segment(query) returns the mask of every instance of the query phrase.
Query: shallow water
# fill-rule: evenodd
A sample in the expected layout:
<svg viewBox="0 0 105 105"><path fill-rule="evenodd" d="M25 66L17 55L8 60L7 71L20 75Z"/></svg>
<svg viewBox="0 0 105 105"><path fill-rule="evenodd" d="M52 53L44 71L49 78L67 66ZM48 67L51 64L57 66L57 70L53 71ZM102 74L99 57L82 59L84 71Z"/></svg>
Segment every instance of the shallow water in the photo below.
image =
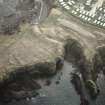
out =
<svg viewBox="0 0 105 105"><path fill-rule="evenodd" d="M55 76L51 79L51 84L49 86L45 86L45 84L39 91L40 95L34 98L33 96L31 99L26 98L28 99L24 100L18 101L12 101L11 103L1 104L0 105L80 105L80 96L78 95L77 94L71 82L70 83L71 77L70 72L71 72L76 69L72 66L73 65L66 62L64 62L64 66L62 70ZM99 83L101 90L101 92L99 96L96 100L93 101L89 99L87 93L86 95L89 101L90 101L90 105L105 105L105 98L104 100L105 94L105 84L101 81L105 81L104 77L101 74L100 76Z"/></svg>

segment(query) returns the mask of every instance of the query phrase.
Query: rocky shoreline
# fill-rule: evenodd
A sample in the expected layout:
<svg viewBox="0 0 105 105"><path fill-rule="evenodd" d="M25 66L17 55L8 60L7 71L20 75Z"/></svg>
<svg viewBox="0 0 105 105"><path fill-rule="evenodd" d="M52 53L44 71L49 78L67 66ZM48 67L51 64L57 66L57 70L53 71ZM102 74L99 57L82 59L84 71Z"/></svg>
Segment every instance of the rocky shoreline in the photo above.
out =
<svg viewBox="0 0 105 105"><path fill-rule="evenodd" d="M89 85L96 86L93 88L97 88L95 83L99 72L103 71L105 74L105 63L104 65L105 57L104 53L105 45L105 31L102 29L84 23L65 12L60 8L59 7L52 9L52 10L48 18L40 25L31 25L27 24L21 25L20 32L14 33L15 34L10 36L6 35L0 35L0 76L1 88L6 84L12 81L16 80L16 77L27 75L33 75L37 73L39 74L48 75L52 75L56 73L59 67L63 65L63 63L64 59L74 63L79 67L83 77L84 81ZM93 81L95 82L90 82Z"/></svg>

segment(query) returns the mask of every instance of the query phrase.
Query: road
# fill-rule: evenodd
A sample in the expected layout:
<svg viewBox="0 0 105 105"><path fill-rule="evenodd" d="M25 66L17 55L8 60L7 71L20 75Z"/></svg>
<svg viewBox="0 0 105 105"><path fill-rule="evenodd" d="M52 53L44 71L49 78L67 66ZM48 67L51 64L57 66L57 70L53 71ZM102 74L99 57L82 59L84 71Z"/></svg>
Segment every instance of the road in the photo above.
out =
<svg viewBox="0 0 105 105"><path fill-rule="evenodd" d="M35 0L37 6L38 3L40 6L39 8L38 6L39 10L39 15L37 19L35 21L36 24L42 22L44 19L45 21L45 19L48 15L49 11L48 10L48 4L45 4L47 3L42 0Z"/></svg>

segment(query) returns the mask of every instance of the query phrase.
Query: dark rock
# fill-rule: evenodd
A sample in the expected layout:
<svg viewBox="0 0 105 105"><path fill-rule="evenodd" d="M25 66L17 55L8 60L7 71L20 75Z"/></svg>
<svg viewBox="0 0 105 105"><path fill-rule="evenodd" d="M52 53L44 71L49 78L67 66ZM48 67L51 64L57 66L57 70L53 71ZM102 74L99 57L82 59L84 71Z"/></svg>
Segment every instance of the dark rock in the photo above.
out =
<svg viewBox="0 0 105 105"><path fill-rule="evenodd" d="M81 45L79 44L81 43L77 43L79 42L74 39L68 39L66 42L65 47L64 45L65 49L65 59L71 62L76 63L82 59L84 59L83 49Z"/></svg>
<svg viewBox="0 0 105 105"><path fill-rule="evenodd" d="M56 70L60 70L63 66L64 62L65 61L60 58L59 57L56 61Z"/></svg>
<svg viewBox="0 0 105 105"><path fill-rule="evenodd" d="M45 85L48 86L51 84L51 80L46 80L46 81Z"/></svg>
<svg viewBox="0 0 105 105"><path fill-rule="evenodd" d="M28 97L34 97L38 95L37 89L38 91L41 87L40 84L33 80L35 79L29 76L23 75L22 74L22 78L21 76L17 78L14 78L14 81L11 81L11 83L4 84L0 89L0 101L8 102L9 101L14 100L12 99L19 100L24 99Z"/></svg>
<svg viewBox="0 0 105 105"><path fill-rule="evenodd" d="M88 100L84 99L81 99L81 101L80 105L90 105Z"/></svg>
<svg viewBox="0 0 105 105"><path fill-rule="evenodd" d="M88 81L85 83L91 97L91 99L96 99L99 94L99 89L95 82L91 80L89 81Z"/></svg>
<svg viewBox="0 0 105 105"><path fill-rule="evenodd" d="M83 89L80 77L77 75L79 74L71 73L72 76L71 81L72 85L73 84L76 91L79 95L82 95L82 87Z"/></svg>
<svg viewBox="0 0 105 105"><path fill-rule="evenodd" d="M56 84L57 85L61 82L59 80L55 82Z"/></svg>

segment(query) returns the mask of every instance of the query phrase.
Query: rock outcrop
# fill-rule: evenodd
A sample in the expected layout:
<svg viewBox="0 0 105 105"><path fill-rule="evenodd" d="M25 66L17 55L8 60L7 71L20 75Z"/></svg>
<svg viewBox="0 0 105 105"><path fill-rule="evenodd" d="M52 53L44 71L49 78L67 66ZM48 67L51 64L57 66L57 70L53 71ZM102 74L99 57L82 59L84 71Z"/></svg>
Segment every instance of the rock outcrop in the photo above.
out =
<svg viewBox="0 0 105 105"><path fill-rule="evenodd" d="M82 70L80 70L83 75L84 80L89 82L91 80L96 80L98 74L100 70L105 70L104 59L105 33L104 30L94 26L84 23L81 21L77 19L63 10L59 8L55 8L57 9L52 9L52 10L48 18L40 25L31 25L27 24L21 25L21 27L20 32L16 32L15 34L10 36L6 35L0 35L0 81L3 82L4 80L8 80L10 79L19 73L27 71L29 73L36 73L38 72L48 74L53 74L57 71L57 67L58 63L64 59L75 62L81 69ZM71 59L73 56L73 60Z"/></svg>

